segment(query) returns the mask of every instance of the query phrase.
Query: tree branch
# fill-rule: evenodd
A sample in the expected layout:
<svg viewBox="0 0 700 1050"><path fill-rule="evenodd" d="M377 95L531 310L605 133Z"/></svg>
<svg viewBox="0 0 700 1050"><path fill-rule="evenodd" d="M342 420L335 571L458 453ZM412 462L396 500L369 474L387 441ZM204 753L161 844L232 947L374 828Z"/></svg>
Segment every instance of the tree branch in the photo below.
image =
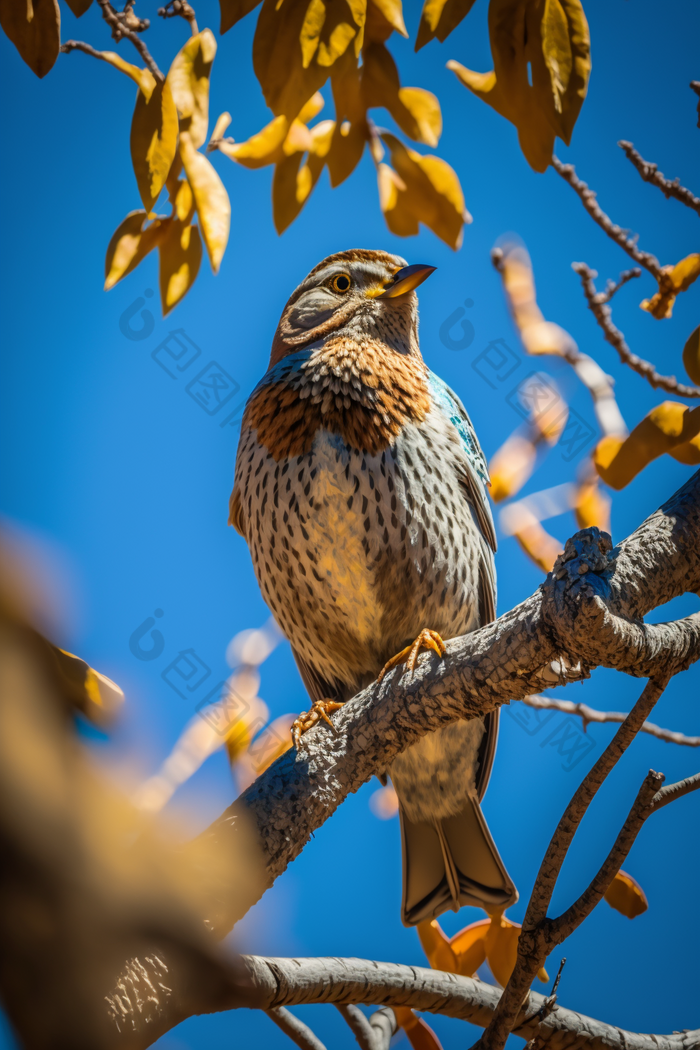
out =
<svg viewBox="0 0 700 1050"><path fill-rule="evenodd" d="M293 1042L304 1050L326 1050L325 1046L315 1035L310 1028L284 1007L280 1006L266 1010L267 1015Z"/></svg>
<svg viewBox="0 0 700 1050"><path fill-rule="evenodd" d="M356 1005L346 1005L335 1003L337 1008L352 1031L361 1050L388 1050L392 1036L396 1033L398 1027L395 1014L393 1010L386 1008L376 1011L368 1019Z"/></svg>
<svg viewBox="0 0 700 1050"><path fill-rule="evenodd" d="M418 967L356 959L323 958L286 959L243 956L243 962L265 1008L323 1003L383 1004L406 1007L460 1019L485 1028L500 999L500 989L475 979ZM531 992L517 1019L514 1033L528 1040L535 1039L549 1050L566 1050L574 1045L580 1050L697 1050L700 1046L700 1030L661 1035L646 1035L627 1032L557 1005L548 1013L545 1007L550 997Z"/></svg>
<svg viewBox="0 0 700 1050"><path fill-rule="evenodd" d="M158 15L164 19L178 16L182 17L189 23L192 35L196 35L199 31L197 25L195 12L191 5L185 0L168 0L164 7L158 9Z"/></svg>
<svg viewBox="0 0 700 1050"><path fill-rule="evenodd" d="M667 199L674 198L700 214L700 198L696 197L693 193L681 185L678 178L671 180L665 178L662 173L658 171L658 165L644 160L630 141L620 140L617 145L625 152L627 157L637 170L643 180L659 188Z"/></svg>
<svg viewBox="0 0 700 1050"><path fill-rule="evenodd" d="M692 90L700 97L700 81L691 81L689 85ZM696 126L700 127L700 100L697 105L698 121Z"/></svg>
<svg viewBox="0 0 700 1050"><path fill-rule="evenodd" d="M556 710L562 713L574 715L581 717L585 731L589 723L623 723L627 717L627 713L619 712L605 712L594 709L585 704L534 694L522 698L521 702L530 707L543 710ZM656 738L667 742L690 747L700 747L700 736L695 737L687 736L679 732L664 729L652 723L645 721L639 731L650 735Z"/></svg>
<svg viewBox="0 0 700 1050"><path fill-rule="evenodd" d="M157 81L163 82L165 78L145 44L140 38L138 34L148 28L151 23L146 19L140 20L134 15L130 4L126 4L123 12L117 12L108 0L97 0L102 12L102 17L110 27L113 40L117 43L123 38L128 39L140 54L145 64Z"/></svg>
<svg viewBox="0 0 700 1050"><path fill-rule="evenodd" d="M622 333L613 323L611 308L606 304L610 297L609 293L598 293L593 280L599 275L584 263L573 263L572 268L580 277L583 289L589 308L593 313L606 341L615 348L622 362L647 380L654 389L659 388L682 397L693 398L700 398L700 388L679 383L674 376L663 376L658 373L653 364L640 358L631 351Z"/></svg>
<svg viewBox="0 0 700 1050"><path fill-rule="evenodd" d="M665 287L669 282L669 278L654 255L638 248L636 236L630 236L628 231L624 230L612 221L607 214L603 212L596 200L596 193L576 175L574 165L564 164L553 154L551 162L552 166L557 172L576 192L588 213L604 232L636 262L654 276L660 287Z"/></svg>
<svg viewBox="0 0 700 1050"><path fill-rule="evenodd" d="M653 799L653 807L654 811L681 797L694 791L700 789L700 772L681 781L666 786L661 789Z"/></svg>

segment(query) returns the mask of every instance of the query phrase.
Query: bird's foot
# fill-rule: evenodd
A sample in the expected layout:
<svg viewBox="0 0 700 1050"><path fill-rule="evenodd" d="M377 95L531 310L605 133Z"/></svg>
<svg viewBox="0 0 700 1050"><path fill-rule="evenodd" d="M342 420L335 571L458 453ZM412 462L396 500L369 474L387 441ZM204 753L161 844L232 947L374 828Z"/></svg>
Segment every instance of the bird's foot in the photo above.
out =
<svg viewBox="0 0 700 1050"><path fill-rule="evenodd" d="M408 670L413 673L421 649L432 650L442 659L446 650L446 645L438 632L430 629L423 629L412 644L394 656L387 662L378 676L377 681L381 682L384 676L396 665L405 662Z"/></svg>
<svg viewBox="0 0 700 1050"><path fill-rule="evenodd" d="M310 710L302 714L292 723L291 732L294 745L298 750L301 735L314 726L322 719L329 725L333 732L337 734L337 730L328 716L338 709L344 706L343 702L334 701L329 699L314 702Z"/></svg>

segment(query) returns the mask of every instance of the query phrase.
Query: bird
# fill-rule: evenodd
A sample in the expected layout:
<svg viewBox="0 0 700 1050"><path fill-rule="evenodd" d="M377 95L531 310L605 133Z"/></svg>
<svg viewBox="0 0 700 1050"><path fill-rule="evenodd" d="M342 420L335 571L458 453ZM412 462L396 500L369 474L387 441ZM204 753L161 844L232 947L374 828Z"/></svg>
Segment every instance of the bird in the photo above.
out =
<svg viewBox="0 0 700 1050"><path fill-rule="evenodd" d="M445 641L493 621L496 608L495 531L487 493L487 465L468 413L456 393L425 365L419 346L417 288L436 269L380 250L356 249L334 253L317 264L287 300L274 336L268 369L245 403L228 520L247 542L262 595L288 641L313 705L293 725L294 744L303 746L302 734L320 721L334 728L331 715L366 685L403 663L411 674L422 649L444 655ZM457 721L428 734L394 758L386 770L399 800L403 865L401 921L410 927L466 905L501 911L519 897L495 845L480 806L491 773L498 732L498 710L479 718Z"/></svg>

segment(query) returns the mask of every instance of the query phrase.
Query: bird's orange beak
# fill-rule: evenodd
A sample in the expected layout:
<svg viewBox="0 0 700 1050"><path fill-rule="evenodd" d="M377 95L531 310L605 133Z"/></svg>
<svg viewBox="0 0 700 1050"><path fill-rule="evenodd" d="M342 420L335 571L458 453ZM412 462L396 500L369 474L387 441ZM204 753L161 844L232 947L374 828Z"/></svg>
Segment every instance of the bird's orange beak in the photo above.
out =
<svg viewBox="0 0 700 1050"><path fill-rule="evenodd" d="M397 297L413 290L421 284L435 271L436 267L423 264L414 264L403 267L396 272L384 290L377 298L392 298Z"/></svg>

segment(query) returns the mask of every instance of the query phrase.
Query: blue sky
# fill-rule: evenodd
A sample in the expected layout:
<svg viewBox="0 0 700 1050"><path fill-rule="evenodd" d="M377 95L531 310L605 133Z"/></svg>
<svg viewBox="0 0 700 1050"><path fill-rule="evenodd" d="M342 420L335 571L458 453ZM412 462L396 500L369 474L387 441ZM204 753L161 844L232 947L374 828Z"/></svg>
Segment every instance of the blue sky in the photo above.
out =
<svg viewBox="0 0 700 1050"><path fill-rule="evenodd" d="M171 378L151 355L171 331L182 329L201 352L197 363L222 365L240 388L229 407L236 408L263 374L280 310L294 286L325 254L348 247L381 247L439 269L420 290L422 351L429 365L461 394L489 457L520 421L506 399L512 381L494 390L473 366L490 341L501 338L520 357L511 386L537 368L555 377L575 410L593 426L591 399L563 365L524 358L488 251L504 232L516 232L532 253L541 307L617 380L618 402L630 427L664 397L619 365L585 306L571 262L584 260L605 278L617 276L630 262L587 217L574 194L552 170L537 176L524 163L513 127L468 93L443 66L452 57L477 70L491 69L484 0L478 0L468 18L442 46L435 41L415 56L410 42L391 38L405 85L429 87L441 98L445 128L438 152L458 171L473 221L457 254L428 231L405 241L388 233L379 210L373 166L367 157L347 183L332 192L325 173L306 208L281 239L273 229L270 202L271 170L246 171L219 155L213 158L232 198L231 240L218 277L204 263L195 287L168 319L160 318L156 296L145 302L155 321L149 338L128 341L120 332L120 317L158 281L153 257L109 293L102 292L104 249L121 218L140 204L127 148L135 85L110 67L77 53L61 57L45 81L38 81L1 37L6 160L0 172L4 200L2 410L2 510L7 526L26 544L56 600L53 637L123 685L127 708L110 744L95 743L104 755L128 756L144 777L165 757L195 707L171 690L160 674L181 649L193 648L215 674L226 675L225 646L236 632L267 619L244 542L225 524L238 433L201 409L186 378ZM601 205L666 264L698 249L697 216L641 181L615 144L622 137L697 193L699 133L689 81L700 75L696 57L700 10L689 0L661 7L650 0L587 0L593 45L592 85L569 148L556 148L598 192ZM634 1031L664 1032L698 1026L698 893L700 795L668 806L644 827L625 866L648 893L649 911L632 923L603 903L549 962L550 974L567 955L559 1000L567 1006ZM234 944L257 954L354 956L426 964L415 933L399 924L400 862L398 821L379 822L367 805L376 780L346 802L240 926ZM614 730L602 725L589 729L590 749L570 771L551 736L564 715L535 732L516 706L503 714L499 749L484 809L521 899L508 915L520 921L545 846L567 800ZM669 782L698 771L698 753L643 737L626 753L585 820L556 890L552 910L560 911L577 896L606 854L648 768L661 769ZM698 319L698 285L677 301L672 320L657 323L637 305L654 290L647 274L614 299L614 316L634 351L681 377L681 347ZM212 77L212 117L228 108L235 139L245 139L270 119L249 61L255 14L221 39ZM157 1044L168 1050L211 1050L252 1039L272 1049L291 1045L263 1015L243 1012L189 1020ZM613 502L613 539L620 540L685 481L690 470L667 457L653 464ZM194 828L202 827L232 800L233 787L225 759L218 753L175 798ZM287 644L263 664L261 693L274 716L308 706ZM500 614L530 594L543 578L510 538L503 537L497 559ZM696 735L698 668L673 681L651 717L663 726ZM602 709L628 710L642 683L599 670L589 682L564 694ZM147 43L163 68L187 37L183 21L159 22L154 0L141 0L137 13L153 20ZM131 633L158 607L163 657L138 662L128 649ZM440 326L467 298L475 339L464 351L451 350L440 341ZM105 50L113 46L93 6L79 24L63 4L63 38L77 37ZM570 480L586 449L571 461L554 448L523 493ZM334 1048L355 1045L332 1007L299 1011ZM439 1017L433 1023L447 1049L477 1038L477 1030ZM196 7L200 27L218 28L218 4L202 0ZM689 595L653 615L657 620L689 613L698 603ZM483 914L467 908L442 922L450 934ZM568 513L547 525L561 541L577 529ZM421 6L410 0L405 19L414 38Z"/></svg>

